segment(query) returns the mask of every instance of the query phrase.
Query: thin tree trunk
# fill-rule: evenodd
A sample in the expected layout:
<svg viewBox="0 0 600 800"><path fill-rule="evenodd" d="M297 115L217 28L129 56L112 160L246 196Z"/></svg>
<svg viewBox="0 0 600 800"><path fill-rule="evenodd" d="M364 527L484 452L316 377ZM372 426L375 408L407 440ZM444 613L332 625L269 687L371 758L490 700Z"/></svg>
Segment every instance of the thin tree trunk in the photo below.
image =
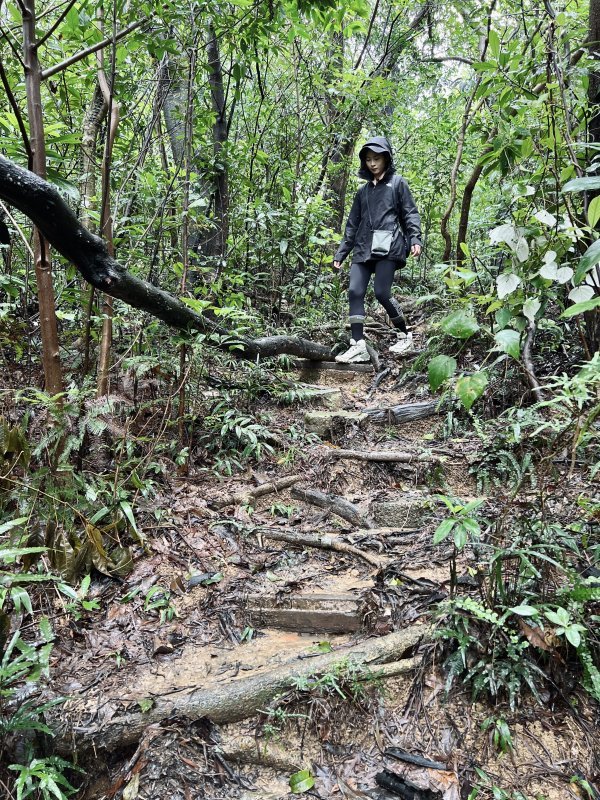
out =
<svg viewBox="0 0 600 800"><path fill-rule="evenodd" d="M54 289L51 268L49 244L36 228L34 232L34 259L40 315L40 329L42 344L42 356L46 391L51 395L59 394L63 389L62 369L60 359ZM29 134L32 156L31 170L42 178L46 177L46 161L44 127L41 94L42 71L38 58L36 43L36 21L35 0L22 0L23 43L25 79L29 122Z"/></svg>
<svg viewBox="0 0 600 800"><path fill-rule="evenodd" d="M588 99L591 113L588 125L588 136L591 144L600 144L600 70L594 70L589 73ZM600 57L600 0L590 0L589 7L589 27L588 38L590 54L594 56L597 62ZM600 312L597 308L584 314L587 344L589 351L593 353L600 349ZM600 268L594 267L596 282L600 285ZM595 150L591 150L589 157L593 158L596 154Z"/></svg>
<svg viewBox="0 0 600 800"><path fill-rule="evenodd" d="M106 107L109 111L109 123L102 165L102 202L100 226L102 235L106 242L109 255L114 258L113 220L110 207L111 197L110 185L111 181L111 166L113 147L118 127L120 111L119 105L114 99L113 92L115 76L115 49L113 46L110 83L106 77L104 67L104 50L100 51L97 55L98 65L98 81ZM103 301L103 324L98 365L97 392L98 397L106 396L109 391L109 376L113 334L113 298L109 295L105 295ZM117 30L115 25L112 30Z"/></svg>

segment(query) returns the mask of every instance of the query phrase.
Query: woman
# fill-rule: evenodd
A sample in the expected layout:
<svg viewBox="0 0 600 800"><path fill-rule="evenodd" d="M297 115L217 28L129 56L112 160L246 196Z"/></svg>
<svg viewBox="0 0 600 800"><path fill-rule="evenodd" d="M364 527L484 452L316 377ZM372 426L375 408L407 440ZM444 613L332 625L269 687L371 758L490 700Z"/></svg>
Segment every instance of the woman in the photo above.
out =
<svg viewBox="0 0 600 800"><path fill-rule="evenodd" d="M398 341L389 348L392 353L403 353L412 349L412 334L408 331L399 302L390 295L395 271L405 264L408 254L418 257L422 251L420 217L406 181L395 172L391 147L386 137L372 137L359 151L360 165L359 176L368 182L356 193L345 230L344 238L334 257L334 267L338 270L348 254L353 251L350 273L349 299L351 335L350 348L336 357L337 362L348 363L365 362L370 360L364 337L365 306L364 301L371 275L375 274L374 287L376 298L384 308L398 334Z"/></svg>

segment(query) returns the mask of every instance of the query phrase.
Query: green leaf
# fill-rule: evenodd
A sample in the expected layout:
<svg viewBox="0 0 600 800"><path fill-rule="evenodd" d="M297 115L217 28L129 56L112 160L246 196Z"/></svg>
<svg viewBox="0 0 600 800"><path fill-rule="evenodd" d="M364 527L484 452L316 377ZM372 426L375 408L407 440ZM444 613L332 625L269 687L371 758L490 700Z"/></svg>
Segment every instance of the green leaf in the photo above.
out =
<svg viewBox="0 0 600 800"><path fill-rule="evenodd" d="M143 713L147 713L154 705L154 700L151 698L144 698L137 701L138 705Z"/></svg>
<svg viewBox="0 0 600 800"><path fill-rule="evenodd" d="M455 373L457 366L456 360L452 357L440 355L434 358L429 362L428 371L429 384L432 392L434 392L448 379Z"/></svg>
<svg viewBox="0 0 600 800"><path fill-rule="evenodd" d="M594 309L600 306L600 297L597 297L590 300L575 304L567 309L562 313L561 318L569 318L581 313L583 313Z"/></svg>
<svg viewBox="0 0 600 800"><path fill-rule="evenodd" d="M434 534L433 539L433 544L438 544L442 541L448 536L457 521L453 519L446 519L439 525Z"/></svg>
<svg viewBox="0 0 600 800"><path fill-rule="evenodd" d="M22 525L28 521L28 517L22 517L7 522L1 525L0 526L0 536L15 527Z"/></svg>
<svg viewBox="0 0 600 800"><path fill-rule="evenodd" d="M588 222L590 227L594 228L600 218L600 196L596 196L598 197L593 198L588 207L587 216L588 214Z"/></svg>
<svg viewBox="0 0 600 800"><path fill-rule="evenodd" d="M586 273L594 266L600 262L600 238L592 243L583 255L580 261L574 276L573 277L574 284L580 283L583 279Z"/></svg>
<svg viewBox="0 0 600 800"><path fill-rule="evenodd" d="M292 793L298 794L306 792L313 788L315 781L309 770L303 770L291 775L289 781L289 785Z"/></svg>
<svg viewBox="0 0 600 800"><path fill-rule="evenodd" d="M562 192L579 192L600 189L600 177L584 177L580 178L577 178L570 181L563 187Z"/></svg>
<svg viewBox="0 0 600 800"><path fill-rule="evenodd" d="M498 59L500 52L500 39L496 31L490 29L489 36L489 43L490 49L494 57Z"/></svg>
<svg viewBox="0 0 600 800"><path fill-rule="evenodd" d="M504 329L495 334L494 338L498 347L501 351L506 353L518 360L520 353L520 334L516 331L512 329Z"/></svg>
<svg viewBox="0 0 600 800"><path fill-rule="evenodd" d="M129 523L139 542L143 543L145 539L144 535L138 530L137 526L131 506L128 501L120 501L120 507Z"/></svg>
<svg viewBox="0 0 600 800"><path fill-rule="evenodd" d="M539 614L539 611L535 607L524 604L517 606L509 609L511 612L520 616L535 616Z"/></svg>
<svg viewBox="0 0 600 800"><path fill-rule="evenodd" d="M488 383L488 378L486 372L479 372L472 375L461 377L457 382L455 390L458 397L465 408L469 410L477 399L482 395Z"/></svg>
<svg viewBox="0 0 600 800"><path fill-rule="evenodd" d="M458 550L462 550L466 544L468 539L468 532L464 525L459 523L455 528L454 533L454 544Z"/></svg>
<svg viewBox="0 0 600 800"><path fill-rule="evenodd" d="M572 626L565 630L565 635L568 641L577 649L581 643L581 636L576 626Z"/></svg>
<svg viewBox="0 0 600 800"><path fill-rule="evenodd" d="M479 326L471 309L465 310L460 309L450 314L440 321L440 328L447 334L458 339L466 339L470 337L479 330Z"/></svg>

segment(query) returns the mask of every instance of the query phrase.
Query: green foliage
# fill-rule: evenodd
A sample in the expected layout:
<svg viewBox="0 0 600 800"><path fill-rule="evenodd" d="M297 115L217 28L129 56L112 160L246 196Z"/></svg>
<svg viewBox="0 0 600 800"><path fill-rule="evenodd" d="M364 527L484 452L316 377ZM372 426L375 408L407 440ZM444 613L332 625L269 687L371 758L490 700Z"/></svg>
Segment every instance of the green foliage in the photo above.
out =
<svg viewBox="0 0 600 800"><path fill-rule="evenodd" d="M78 790L72 786L65 776L66 771L77 769L72 763L58 757L54 756L43 758L33 758L27 765L19 764L10 764L9 769L18 773L15 783L16 800L24 800L29 797L43 798L43 800L63 800L76 794Z"/></svg>

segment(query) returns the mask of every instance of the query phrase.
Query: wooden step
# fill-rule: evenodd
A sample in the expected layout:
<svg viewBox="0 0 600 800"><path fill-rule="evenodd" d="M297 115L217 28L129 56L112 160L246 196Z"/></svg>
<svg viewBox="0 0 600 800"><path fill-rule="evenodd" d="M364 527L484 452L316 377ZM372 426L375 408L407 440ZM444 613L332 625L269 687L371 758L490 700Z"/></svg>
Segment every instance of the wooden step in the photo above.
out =
<svg viewBox="0 0 600 800"><path fill-rule="evenodd" d="M362 627L364 602L358 597L348 592L340 593L317 593L277 596L250 596L246 599L249 624L256 628L273 628L305 633L341 633L358 631Z"/></svg>

